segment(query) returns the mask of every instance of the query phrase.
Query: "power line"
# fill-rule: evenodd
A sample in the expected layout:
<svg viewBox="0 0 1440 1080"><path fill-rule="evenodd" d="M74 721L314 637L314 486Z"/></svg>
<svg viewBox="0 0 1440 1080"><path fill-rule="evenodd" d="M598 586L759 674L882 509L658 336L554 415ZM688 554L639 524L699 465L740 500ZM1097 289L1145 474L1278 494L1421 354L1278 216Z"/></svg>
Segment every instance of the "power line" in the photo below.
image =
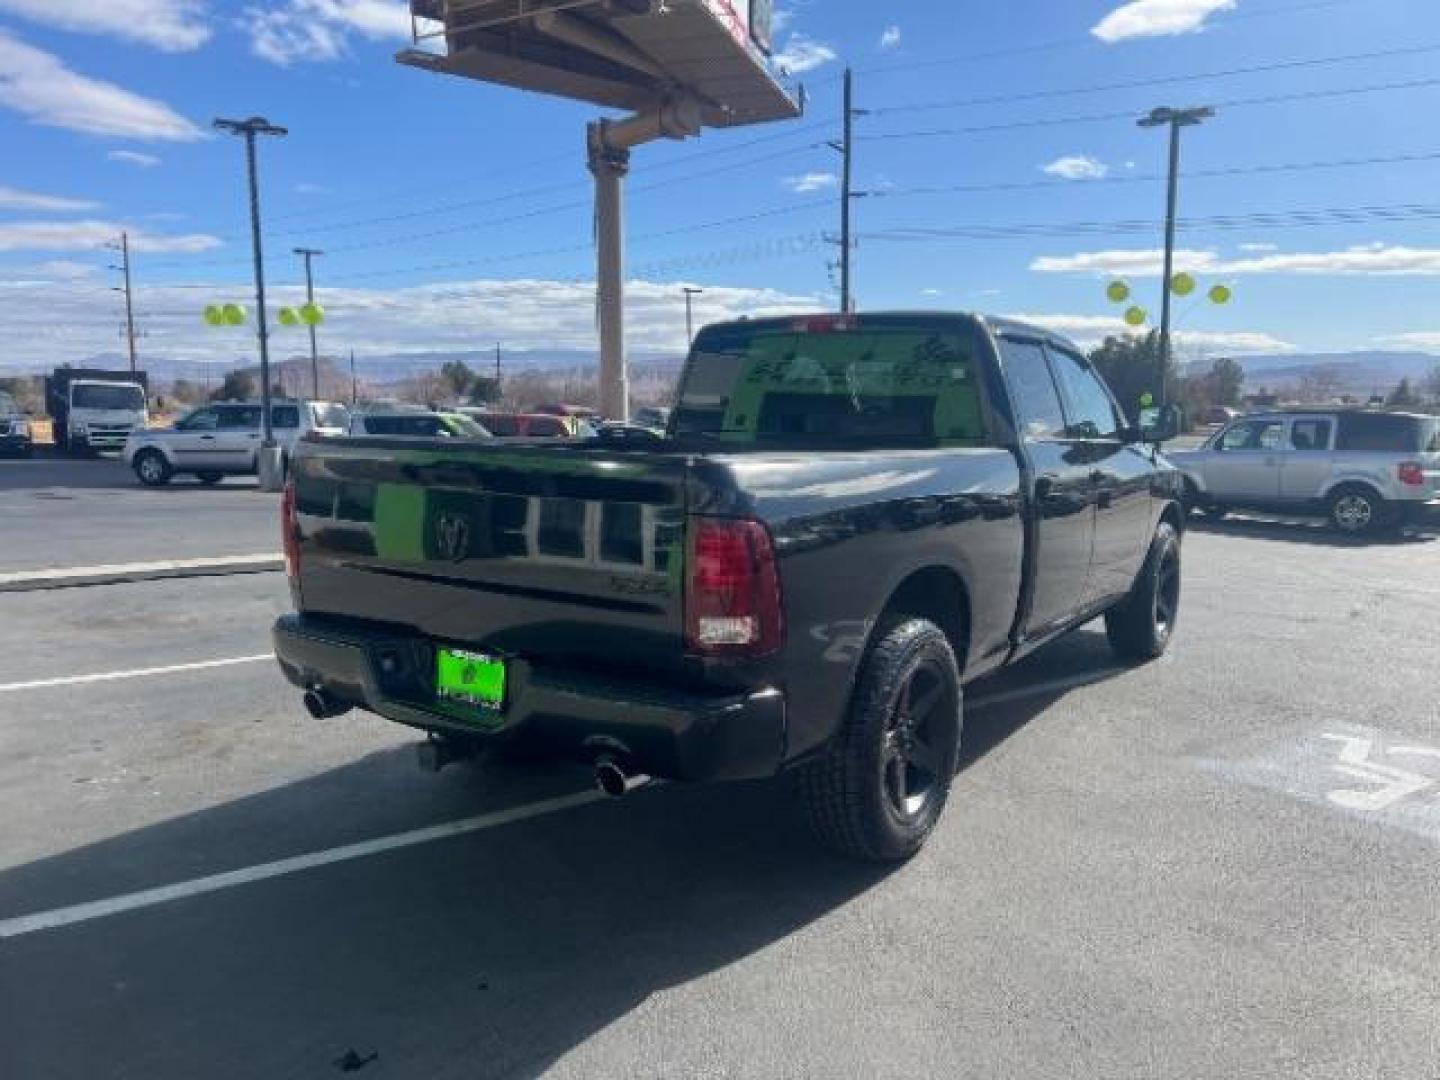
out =
<svg viewBox="0 0 1440 1080"><path fill-rule="evenodd" d="M1243 214L1180 218L1179 227L1193 231L1224 231L1397 221L1440 220L1440 204L1393 204L1284 210ZM1013 239L1094 235L1117 235L1153 232L1156 225L1152 218L1078 221L1062 223L983 223L936 228L900 227L865 234L864 239L903 242L924 242L947 239Z"/></svg>
<svg viewBox="0 0 1440 1080"><path fill-rule="evenodd" d="M1067 126L1132 118L1145 110L1139 107L1126 110L1075 116L1038 118L1029 120L903 132L882 133L858 137L864 141L886 141L966 135L1031 128ZM1334 89L1230 99L1215 102L1212 107L1226 109L1343 97L1390 91L1428 88L1440 85L1440 78L1423 79Z"/></svg>
<svg viewBox="0 0 1440 1080"><path fill-rule="evenodd" d="M1340 64L1427 54L1440 51L1440 44L1430 44L1351 54L1286 61L1211 71L1028 92L1019 94L1009 94L915 103L877 108L870 111L876 116L1026 102L1053 98L1159 86Z"/></svg>

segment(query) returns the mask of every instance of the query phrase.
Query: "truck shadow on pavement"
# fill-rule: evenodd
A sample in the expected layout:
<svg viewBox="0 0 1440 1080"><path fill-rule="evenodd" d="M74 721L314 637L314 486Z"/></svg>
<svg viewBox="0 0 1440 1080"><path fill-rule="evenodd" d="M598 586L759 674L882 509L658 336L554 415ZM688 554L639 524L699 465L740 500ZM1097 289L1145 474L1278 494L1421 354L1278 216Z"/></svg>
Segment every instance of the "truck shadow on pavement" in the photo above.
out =
<svg viewBox="0 0 1440 1080"><path fill-rule="evenodd" d="M792 781L709 787L667 786L502 826L0 941L0 1010L8 1033L0 1042L0 1076L55 1078L134 1075L150 1080L334 1075L363 1068L379 1078L535 1076L621 1018L643 1009L674 1038L704 1037L684 1025L774 1023L748 1014L743 999L684 1000L679 988L802 932L904 869L853 864L816 849L804 826ZM379 752L314 777L141 829L0 873L0 920L183 881L545 799L585 788L589 772L571 768L504 768L487 763L453 768L438 778L418 775L407 748ZM1118 673L1101 633L1083 630L970 692L979 707L967 716L965 766L973 766L1067 691L1030 685L1102 680ZM608 1075L656 1075L660 1063L618 1059L600 1069ZM963 772L942 832L965 816ZM808 964L842 963L817 942Z"/></svg>
<svg viewBox="0 0 1440 1080"><path fill-rule="evenodd" d="M1378 547L1407 547L1434 541L1440 534L1440 519L1432 515L1417 525L1407 527L1402 531L1366 537L1349 537L1334 531L1324 521L1286 518L1282 519L1239 516L1231 516L1218 521L1192 518L1187 528L1194 532L1309 545L1343 548Z"/></svg>
<svg viewBox="0 0 1440 1080"><path fill-rule="evenodd" d="M813 849L793 810L789 785L773 783L732 787L651 789L623 802L592 804L540 818L4 941L0 973L0 1076L17 1077L143 1076L147 1078L334 1076L377 1053L375 1075L413 1077L534 1075L621 1017L650 1003L663 1017L667 990L742 960L813 923L884 879L889 870L846 863ZM406 753L384 752L327 774L0 874L0 918L182 880L316 849L285 843L285 824L344 817L368 778L386 770L415 770ZM506 779L483 770L473 799L442 798L447 815L503 808ZM573 792L586 778L570 770L544 778ZM269 855L254 850L258 832L270 837Z"/></svg>

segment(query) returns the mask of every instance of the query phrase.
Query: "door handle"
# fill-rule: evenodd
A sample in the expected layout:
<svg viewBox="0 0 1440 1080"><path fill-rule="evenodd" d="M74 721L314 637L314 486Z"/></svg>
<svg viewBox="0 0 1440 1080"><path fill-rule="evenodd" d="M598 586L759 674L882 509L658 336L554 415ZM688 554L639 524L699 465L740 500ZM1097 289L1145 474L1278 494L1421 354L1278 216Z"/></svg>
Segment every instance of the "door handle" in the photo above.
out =
<svg viewBox="0 0 1440 1080"><path fill-rule="evenodd" d="M204 435L200 437L202 441L214 441L215 436L211 435Z"/></svg>

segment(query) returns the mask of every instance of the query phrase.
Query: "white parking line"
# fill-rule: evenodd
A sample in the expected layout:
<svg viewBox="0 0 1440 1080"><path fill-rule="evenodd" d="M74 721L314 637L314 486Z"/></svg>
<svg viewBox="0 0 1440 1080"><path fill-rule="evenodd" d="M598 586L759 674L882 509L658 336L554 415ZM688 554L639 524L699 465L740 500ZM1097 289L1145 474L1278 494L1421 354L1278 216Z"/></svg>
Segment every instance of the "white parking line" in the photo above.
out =
<svg viewBox="0 0 1440 1080"><path fill-rule="evenodd" d="M473 833L508 824L533 819L599 801L608 797L597 791L583 791L522 806L236 870L143 891L0 921L0 940L81 923L339 863Z"/></svg>
<svg viewBox="0 0 1440 1080"><path fill-rule="evenodd" d="M22 582L54 581L59 582L76 579L198 570L221 570L258 563L280 563L282 558L281 554L267 553L121 564L113 564L79 567L50 568L0 573L0 586Z"/></svg>
<svg viewBox="0 0 1440 1080"><path fill-rule="evenodd" d="M275 660L272 653L167 666L162 667L54 678L4 684L0 684L0 694L50 688L116 681L187 672L215 669Z"/></svg>

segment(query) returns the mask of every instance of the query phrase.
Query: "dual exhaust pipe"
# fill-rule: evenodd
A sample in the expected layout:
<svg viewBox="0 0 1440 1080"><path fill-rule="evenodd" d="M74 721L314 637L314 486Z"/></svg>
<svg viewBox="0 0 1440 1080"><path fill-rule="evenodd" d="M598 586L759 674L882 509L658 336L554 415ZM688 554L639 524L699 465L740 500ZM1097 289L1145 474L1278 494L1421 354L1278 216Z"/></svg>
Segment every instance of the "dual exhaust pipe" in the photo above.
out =
<svg viewBox="0 0 1440 1080"><path fill-rule="evenodd" d="M594 766L594 778L597 789L613 798L620 798L650 785L654 780L648 775L634 771L624 760L613 755L604 755L596 759ZM433 738L418 746L419 765L427 771L439 772L447 765L470 755L447 740ZM322 688L312 688L304 693L302 700L306 710L313 719L320 720L342 716L353 710L353 706L334 697Z"/></svg>
<svg viewBox="0 0 1440 1080"><path fill-rule="evenodd" d="M597 758L594 768L594 775L597 788L605 794L613 798L621 798L651 784L653 780L650 776L632 771L621 759L608 755Z"/></svg>
<svg viewBox="0 0 1440 1080"><path fill-rule="evenodd" d="M335 698L323 689L308 689L304 694L302 700L306 710L313 719L321 720L339 717L352 711L352 706Z"/></svg>

